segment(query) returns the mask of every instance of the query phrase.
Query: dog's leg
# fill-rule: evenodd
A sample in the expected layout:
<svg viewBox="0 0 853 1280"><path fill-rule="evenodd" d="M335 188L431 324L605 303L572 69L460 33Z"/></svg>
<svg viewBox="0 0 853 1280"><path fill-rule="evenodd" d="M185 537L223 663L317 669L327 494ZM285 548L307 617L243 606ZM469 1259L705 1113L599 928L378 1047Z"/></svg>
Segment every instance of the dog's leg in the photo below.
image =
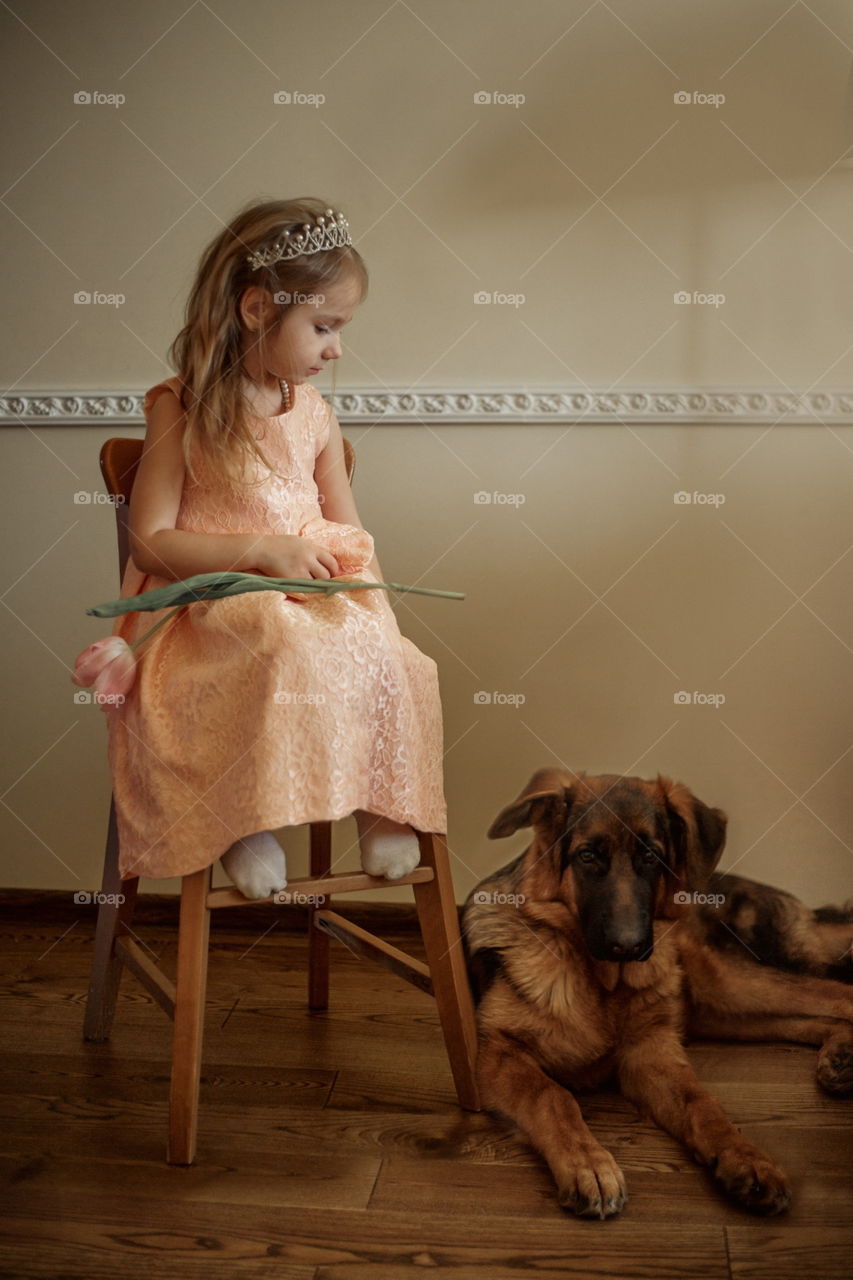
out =
<svg viewBox="0 0 853 1280"><path fill-rule="evenodd" d="M709 946L723 952L730 951L735 940L739 940L744 948L743 956L751 955L757 962L777 969L853 983L853 899L841 906L828 906L811 909L787 892L728 873L711 876L711 889L719 892L716 906L700 906L696 914Z"/></svg>
<svg viewBox="0 0 853 1280"><path fill-rule="evenodd" d="M853 992L847 984L815 977L784 973L750 962L703 950L684 954L691 1003L689 1026L691 1035L749 1040L786 1039L821 1045L817 1063L817 1082L829 1093L840 1096L853 1092Z"/></svg>
<svg viewBox="0 0 853 1280"><path fill-rule="evenodd" d="M699 1162L709 1166L722 1190L731 1198L752 1212L767 1214L783 1213L790 1201L790 1189L786 1176L767 1154L743 1137L715 1098L707 1092L690 1066L675 1032L661 1030L630 1042L620 1053L619 1076L623 1093L654 1118L659 1125L683 1143Z"/></svg>
<svg viewBox="0 0 853 1280"><path fill-rule="evenodd" d="M827 1018L765 1015L753 1015L746 1017L701 1009L693 1011L690 1020L690 1037L757 1042L787 1041L820 1046L817 1063L817 1081L828 1092L839 1097L853 1092L853 1025Z"/></svg>
<svg viewBox="0 0 853 1280"><path fill-rule="evenodd" d="M717 1012L747 1015L808 1016L838 1019L853 1024L853 991L848 984L834 980L780 971L746 959L730 957L706 948L691 949L682 954L682 962L687 975L690 998L693 1004Z"/></svg>
<svg viewBox="0 0 853 1280"><path fill-rule="evenodd" d="M561 1206L579 1216L603 1219L620 1212L627 1200L624 1176L610 1153L598 1143L586 1126L577 1103L568 1091L547 1075L521 1043L498 1032L491 1032L481 1041L478 1062L478 1075L483 1105L515 1122L548 1164L556 1182Z"/></svg>

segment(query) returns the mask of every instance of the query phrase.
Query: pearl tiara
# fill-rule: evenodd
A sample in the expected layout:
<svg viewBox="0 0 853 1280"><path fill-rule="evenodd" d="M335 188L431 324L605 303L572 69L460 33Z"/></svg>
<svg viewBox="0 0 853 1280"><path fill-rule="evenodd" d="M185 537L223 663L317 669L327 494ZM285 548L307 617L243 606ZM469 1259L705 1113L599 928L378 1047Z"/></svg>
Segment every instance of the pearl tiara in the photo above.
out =
<svg viewBox="0 0 853 1280"><path fill-rule="evenodd" d="M263 266L270 266L281 260L286 260L352 244L348 222L341 213L326 208L325 214L318 217L315 224L304 223L300 231L285 230L278 241L268 248L257 250L246 256L254 271Z"/></svg>

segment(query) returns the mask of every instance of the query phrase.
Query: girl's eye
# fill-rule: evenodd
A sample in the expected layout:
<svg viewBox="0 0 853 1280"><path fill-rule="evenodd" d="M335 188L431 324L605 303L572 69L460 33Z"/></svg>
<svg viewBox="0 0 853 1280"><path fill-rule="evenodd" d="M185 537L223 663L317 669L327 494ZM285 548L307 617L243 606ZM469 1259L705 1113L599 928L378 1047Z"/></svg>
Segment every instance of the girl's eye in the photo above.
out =
<svg viewBox="0 0 853 1280"><path fill-rule="evenodd" d="M320 325L315 325L315 332L322 334L326 334L330 332L328 328Z"/></svg>

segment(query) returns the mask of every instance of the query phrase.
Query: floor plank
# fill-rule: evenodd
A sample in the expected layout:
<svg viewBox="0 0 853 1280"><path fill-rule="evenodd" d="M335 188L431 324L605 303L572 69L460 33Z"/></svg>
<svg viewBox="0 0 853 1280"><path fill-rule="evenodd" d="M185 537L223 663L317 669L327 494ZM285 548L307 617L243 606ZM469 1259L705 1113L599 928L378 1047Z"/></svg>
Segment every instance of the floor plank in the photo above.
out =
<svg viewBox="0 0 853 1280"><path fill-rule="evenodd" d="M751 1217L721 1198L707 1172L612 1089L579 1098L587 1123L625 1169L631 1198L621 1218L606 1223L577 1221L559 1209L547 1167L511 1127L487 1115L459 1111L433 1001L397 978L335 946L330 1009L306 1011L305 935L300 923L240 910L212 932L197 1165L170 1169L164 1162L172 1026L142 987L125 975L111 1039L98 1045L81 1040L95 918L34 895L27 914L4 907L0 894L0 1016L4 1017L0 1074L0 1276L20 1280L177 1280L281 1277L285 1280L392 1280L425 1271L459 1280L516 1280L520 1276L641 1280L784 1280L806 1272L816 1280L853 1280L851 1227L834 1225L853 1221L853 1107L822 1094L814 1079L815 1051L802 1046L695 1043L688 1051L698 1073L745 1134L764 1147L789 1171L796 1193L791 1212L773 1223ZM145 903L138 930L166 968L174 964L176 911L169 903ZM418 940L401 916L387 910L378 916L397 946L420 955Z"/></svg>
<svg viewBox="0 0 853 1280"><path fill-rule="evenodd" d="M853 1229L849 1215L829 1230L811 1226L789 1229L766 1225L747 1231L742 1228L727 1229L732 1280L802 1280L806 1276L818 1280L850 1280L853 1275Z"/></svg>

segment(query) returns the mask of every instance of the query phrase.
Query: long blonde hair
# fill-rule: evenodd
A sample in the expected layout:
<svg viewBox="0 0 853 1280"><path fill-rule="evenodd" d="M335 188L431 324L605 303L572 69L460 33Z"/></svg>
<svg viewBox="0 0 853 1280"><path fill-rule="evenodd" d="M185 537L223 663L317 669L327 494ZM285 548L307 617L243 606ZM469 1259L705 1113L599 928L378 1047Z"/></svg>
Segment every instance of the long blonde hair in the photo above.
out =
<svg viewBox="0 0 853 1280"><path fill-rule="evenodd" d="M322 288L355 277L364 299L369 281L362 256L351 246L326 250L251 270L247 255L278 241L284 230L297 231L306 223L314 224L330 205L326 201L309 197L284 201L252 202L234 217L227 227L212 240L203 253L185 308L185 324L169 348L169 359L182 384L182 403L187 416L182 445L188 471L193 478L192 442L235 483L245 483L245 462L259 461L266 471L274 470L263 453L251 428L256 419L244 395L242 360L243 325L238 309L244 289L259 284L271 293L276 314L271 326L259 334L259 352L264 359L264 339L273 333L292 304L274 297L322 293Z"/></svg>

